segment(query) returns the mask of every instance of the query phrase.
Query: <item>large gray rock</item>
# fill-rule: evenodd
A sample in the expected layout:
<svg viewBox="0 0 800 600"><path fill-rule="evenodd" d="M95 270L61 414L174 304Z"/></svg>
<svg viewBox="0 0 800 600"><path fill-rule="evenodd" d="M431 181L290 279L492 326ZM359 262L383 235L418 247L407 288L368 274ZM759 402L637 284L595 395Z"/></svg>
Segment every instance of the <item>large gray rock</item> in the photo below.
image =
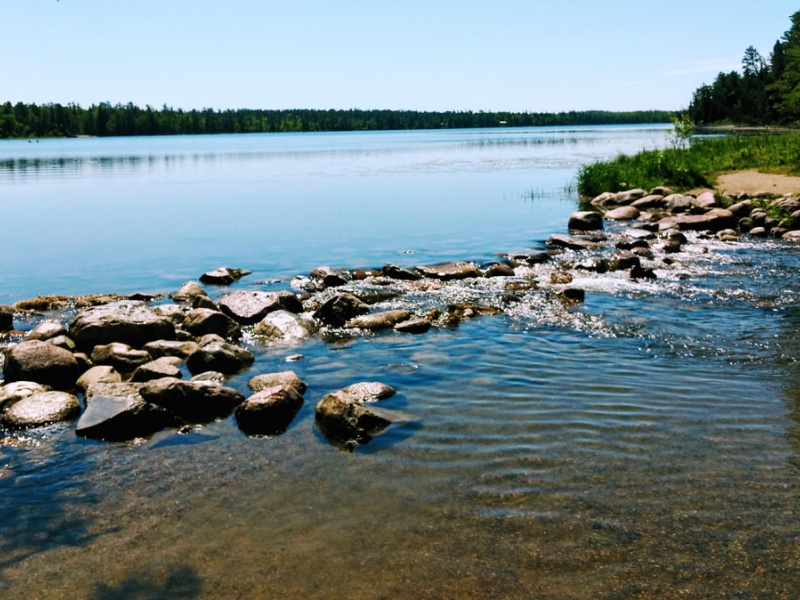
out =
<svg viewBox="0 0 800 600"><path fill-rule="evenodd" d="M141 396L147 401L162 407L177 415L185 421L193 423L204 423L228 416L234 408L243 402L245 398L242 394L231 388L207 382L191 381L185 381L173 378L161 378L145 383L140 389Z"/></svg>
<svg viewBox="0 0 800 600"><path fill-rule="evenodd" d="M39 383L27 381L17 381L8 383L0 388L0 412L18 401L22 399L41 392L50 391L48 386L43 385Z"/></svg>
<svg viewBox="0 0 800 600"><path fill-rule="evenodd" d="M81 437L109 441L124 441L149 436L168 427L177 427L184 424L175 414L160 407L144 401L138 393L130 393L130 388L119 387L120 393L115 393L114 388L98 385L76 427L76 434Z"/></svg>
<svg viewBox="0 0 800 600"><path fill-rule="evenodd" d="M355 317L369 313L369 306L350 293L342 293L334 296L327 301L314 313L314 318L326 325L334 327L340 327L344 326L346 322Z"/></svg>
<svg viewBox="0 0 800 600"><path fill-rule="evenodd" d="M198 297L207 297L208 295L205 289L198 283L194 281L190 281L183 284L176 292L172 294L172 298L177 302L193 302Z"/></svg>
<svg viewBox="0 0 800 600"><path fill-rule="evenodd" d="M571 231L586 231L603 230L603 220L600 214L592 211L579 211L571 214L568 223L568 229Z"/></svg>
<svg viewBox="0 0 800 600"><path fill-rule="evenodd" d="M7 350L3 372L6 382L21 381L31 381L43 384L57 389L66 390L72 389L80 373L78 362L73 353L52 344L37 340L21 342Z"/></svg>
<svg viewBox="0 0 800 600"><path fill-rule="evenodd" d="M111 366L121 373L131 373L138 367L152 360L150 354L144 350L137 350L126 344L117 342L95 346L91 353L91 359L94 364Z"/></svg>
<svg viewBox="0 0 800 600"><path fill-rule="evenodd" d="M677 227L681 230L694 231L710 231L714 232L735 227L736 223L734 215L730 210L718 208L715 208L706 213L698 215L686 214L675 215L661 219L658 223L659 230L664 231L672 228Z"/></svg>
<svg viewBox="0 0 800 600"><path fill-rule="evenodd" d="M207 308L194 308L186 316L183 323L183 329L195 336L199 337L212 333L220 336L224 338L237 338L241 336L241 329L237 322L227 315L221 312Z"/></svg>
<svg viewBox="0 0 800 600"><path fill-rule="evenodd" d="M219 307L221 311L239 323L245 325L257 323L270 313L277 310L284 310L295 313L302 312L302 304L295 294L287 291L277 292L249 291L236 291L222 297L218 302Z"/></svg>
<svg viewBox="0 0 800 600"><path fill-rule="evenodd" d="M143 302L135 301L119 301L82 310L72 321L69 326L70 335L81 350L89 350L96 345L117 342L125 343L135 348L140 348L148 342L161 339L175 339L175 327L169 318L159 315Z"/></svg>
<svg viewBox="0 0 800 600"><path fill-rule="evenodd" d="M33 394L17 401L5 410L0 418L0 424L10 428L28 428L72 420L80 414L81 410L78 400L74 395L59 391L46 391Z"/></svg>
<svg viewBox="0 0 800 600"><path fill-rule="evenodd" d="M254 361L254 356L251 352L226 342L217 341L202 346L199 350L188 357L187 362L187 367L192 374L197 374L209 371L218 371L228 375L236 373L250 366Z"/></svg>
<svg viewBox="0 0 800 600"><path fill-rule="evenodd" d="M247 386L254 392L258 392L275 387L288 387L294 389L298 394L303 395L307 388L305 382L293 371L289 370L280 372L263 374L251 378Z"/></svg>
<svg viewBox="0 0 800 600"><path fill-rule="evenodd" d="M248 398L236 408L235 414L238 425L241 430L249 435L279 435L284 433L302 407L304 402L303 398L294 388L285 386L275 386L256 393Z"/></svg>
<svg viewBox="0 0 800 600"><path fill-rule="evenodd" d="M318 325L314 320L305 315L297 314L283 310L278 310L268 314L254 327L253 333L272 341L292 342L308 338L317 331Z"/></svg>
<svg viewBox="0 0 800 600"><path fill-rule="evenodd" d="M46 320L37 324L35 327L25 334L25 340L35 340L46 341L61 336L66 335L68 332L65 326L59 322L55 321Z"/></svg>
<svg viewBox="0 0 800 600"><path fill-rule="evenodd" d="M639 210L632 206L623 206L610 210L604 214L604 218L610 220L634 220L639 218L640 214Z"/></svg>
<svg viewBox="0 0 800 600"><path fill-rule="evenodd" d="M326 395L316 406L315 415L316 424L327 440L334 445L343 449L352 450L355 446L364 444L370 441L372 437L387 428L393 421L382 411L376 407L367 407L361 404L355 397L343 390L339 390Z"/></svg>

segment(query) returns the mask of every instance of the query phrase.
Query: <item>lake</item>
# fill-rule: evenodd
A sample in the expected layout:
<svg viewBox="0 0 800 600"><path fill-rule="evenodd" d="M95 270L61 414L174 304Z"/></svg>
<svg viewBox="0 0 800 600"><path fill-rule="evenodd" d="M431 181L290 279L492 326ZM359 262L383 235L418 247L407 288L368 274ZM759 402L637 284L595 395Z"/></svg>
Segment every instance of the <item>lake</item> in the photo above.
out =
<svg viewBox="0 0 800 600"><path fill-rule="evenodd" d="M78 439L72 423L17 434L0 432L0 596L41 598L671 598L792 598L800 595L798 460L800 429L800 248L778 241L745 239L736 245L693 237L689 249L653 283L587 275L573 282L587 291L585 304L561 311L531 298L499 316L484 316L419 336L376 333L329 342L313 339L289 348L248 342L257 362L227 384L245 393L250 376L290 368L308 383L305 405L286 434L270 438L247 438L231 417L185 433L166 432L136 443L114 444ZM0 142L0 194L3 222L0 305L41 294L169 293L213 267L230 266L254 271L229 289L290 289L292 279L322 265L348 268L430 264L452 260L493 261L499 253L539 249L550 234L563 232L577 201L574 178L581 163L668 144L666 126L626 126L53 140ZM384 404L414 417L349 454L329 445L314 424L314 405L327 392L364 380L384 381L399 391ZM28 330L37 319L19 319L17 326ZM229 290L208 288L214 298Z"/></svg>

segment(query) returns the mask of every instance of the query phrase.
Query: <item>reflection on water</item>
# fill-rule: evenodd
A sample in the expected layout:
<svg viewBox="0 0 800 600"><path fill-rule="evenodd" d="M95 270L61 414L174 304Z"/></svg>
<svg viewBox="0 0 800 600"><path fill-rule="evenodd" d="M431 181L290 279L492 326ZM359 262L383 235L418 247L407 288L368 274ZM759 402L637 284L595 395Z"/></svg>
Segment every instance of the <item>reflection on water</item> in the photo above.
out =
<svg viewBox="0 0 800 600"><path fill-rule="evenodd" d="M167 432L142 443L102 444L76 438L71 426L55 427L0 445L0 595L15 597L102 598L110 597L465 598L796 598L800 589L798 501L798 296L799 250L773 241L728 245L698 238L654 283L587 275L575 283L587 290L586 305L571 309L544 300L546 293L526 295L508 315L481 318L422 336L368 335L330 344L312 340L291 348L250 344L257 355L253 368L229 383L244 393L251 375L292 368L307 382L306 403L287 432L275 438L247 438L230 418L185 434ZM413 195L435 185L437 198L450 197L436 226L393 247L418 249L417 255L384 252L358 232L314 248L351 247L337 254L344 266L383 260L425 262L442 254L471 259L530 246L563 224L573 205L562 197L497 203L497 190L540 188L557 195L565 172L540 156L538 170L516 179L516 168L464 176L465 153L459 144L450 158L456 175L394 177L394 160L383 155L371 166L351 165L348 172L373 169L371 192L395 185L421 211ZM384 406L413 414L418 420L397 426L350 455L329 446L314 425L313 406L325 393L360 380L380 380L400 390ZM256 205L262 176L236 159L212 175L189 167L146 183L146 167L113 167L109 180L77 175L64 192L79 206L77 190L115 191L118 177L137 190L179 203L184 176L227 179L233 206ZM327 188L313 175L309 189L369 196L356 179L314 159L310 167L326 174ZM3 203L50 190L45 170L4 187ZM289 241L285 273L302 274L318 264ZM419 301L446 302L450 294L496 295L489 282L463 290L442 290ZM199 248L216 238L178 233L200 258L189 267L216 266ZM573 162L607 145L598 139L595 149L570 143L525 147L571 149ZM477 163L502 162L505 144L479 146ZM106 291L125 288L130 271L117 271ZM166 286L197 276L198 270L164 278ZM262 275L274 273L272 251L263 261ZM253 254L244 253L232 265L248 268ZM239 288L263 289L257 274ZM126 254L128 263L141 268L148 260ZM503 227L494 227L486 212L502 216ZM306 358L286 365L286 356L300 352ZM272 174L300 186L293 174ZM388 193L381 209L396 207ZM443 158L439 149L422 162ZM371 219L388 219L375 207ZM169 245L161 231L152 239ZM116 197L127 209L134 200ZM13 292L9 278L0 289Z"/></svg>

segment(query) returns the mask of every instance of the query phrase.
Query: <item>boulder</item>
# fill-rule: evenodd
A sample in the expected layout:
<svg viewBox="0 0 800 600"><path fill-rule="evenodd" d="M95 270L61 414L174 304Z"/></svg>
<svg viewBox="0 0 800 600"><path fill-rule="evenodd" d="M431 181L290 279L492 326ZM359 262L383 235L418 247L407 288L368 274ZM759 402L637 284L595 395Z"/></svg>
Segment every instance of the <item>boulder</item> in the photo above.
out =
<svg viewBox="0 0 800 600"><path fill-rule="evenodd" d="M355 317L369 313L369 306L350 293L342 293L334 296L327 301L313 314L314 318L326 325L334 327L340 327L344 326L346 322Z"/></svg>
<svg viewBox="0 0 800 600"><path fill-rule="evenodd" d="M309 317L305 315L300 315L283 310L278 310L269 314L254 327L253 333L273 341L292 342L308 338L315 333L318 327L316 323Z"/></svg>
<svg viewBox="0 0 800 600"><path fill-rule="evenodd" d="M114 367L107 365L98 365L92 367L83 373L77 380L76 385L81 389L85 391L91 386L103 383L118 383L122 381L121 375Z"/></svg>
<svg viewBox="0 0 800 600"><path fill-rule="evenodd" d="M94 364L99 365L108 365L113 367L118 371L122 373L130 373L140 366L152 360L151 356L144 350L138 350L131 347L129 345L117 342L95 346L91 354L91 359Z"/></svg>
<svg viewBox="0 0 800 600"><path fill-rule="evenodd" d="M311 271L310 277L313 281L318 282L320 288L323 289L331 287L336 287L344 285L349 281L350 277L345 271L327 266L321 266Z"/></svg>
<svg viewBox="0 0 800 600"><path fill-rule="evenodd" d="M398 333L419 334L423 334L430 330L432 323L427 318L417 318L404 321L397 324L392 328Z"/></svg>
<svg viewBox="0 0 800 600"><path fill-rule="evenodd" d="M655 209L663 209L666 205L663 195L650 194L633 202L630 206L642 211L651 211Z"/></svg>
<svg viewBox="0 0 800 600"><path fill-rule="evenodd" d="M609 192L605 192L591 199L590 205L606 210L610 207L614 207L618 206L617 199L617 194Z"/></svg>
<svg viewBox="0 0 800 600"><path fill-rule="evenodd" d="M369 403L387 399L396 394L396 390L392 387L386 384L379 382L359 382L346 387L342 391L350 395L356 401L360 403Z"/></svg>
<svg viewBox="0 0 800 600"><path fill-rule="evenodd" d="M501 277L511 277L515 276L515 271L510 265L506 264L495 263L489 266L484 272L484 277L488 278Z"/></svg>
<svg viewBox="0 0 800 600"><path fill-rule="evenodd" d="M22 399L41 392L50 391L48 386L43 385L39 383L27 381L18 381L9 383L0 388L0 412Z"/></svg>
<svg viewBox="0 0 800 600"><path fill-rule="evenodd" d="M277 292L249 291L237 291L224 296L219 300L218 304L221 311L239 323L245 325L257 323L270 313L277 310L283 310L296 313L302 312L302 304L295 294L287 291Z"/></svg>
<svg viewBox="0 0 800 600"><path fill-rule="evenodd" d="M181 325L188 311L187 305L173 304L160 304L152 307L153 312L158 315L167 319L177 326Z"/></svg>
<svg viewBox="0 0 800 600"><path fill-rule="evenodd" d="M647 191L638 188L619 192L616 195L616 200L617 204L622 205L627 205L648 195Z"/></svg>
<svg viewBox="0 0 800 600"><path fill-rule="evenodd" d="M119 301L86 309L79 312L69 325L70 336L82 350L88 350L96 345L117 342L125 343L135 348L140 348L148 342L161 339L175 339L175 328L170 319L158 314L145 303L138 301Z"/></svg>
<svg viewBox="0 0 800 600"><path fill-rule="evenodd" d="M298 394L302 395L306 392L307 387L304 381L298 377L294 371L289 370L287 371L263 374L253 377L248 383L248 387L254 392L259 392L266 389L280 386L294 389Z"/></svg>
<svg viewBox="0 0 800 600"><path fill-rule="evenodd" d="M632 206L623 206L610 210L604 214L604 218L610 220L634 220L639 218L640 214L639 210Z"/></svg>
<svg viewBox="0 0 800 600"><path fill-rule="evenodd" d="M194 308L186 316L182 325L183 329L195 336L200 337L209 334L216 334L223 338L229 338L233 339L241 336L241 328L235 320L220 311L213 310L208 308Z"/></svg>
<svg viewBox="0 0 800 600"><path fill-rule="evenodd" d="M124 441L147 437L168 427L177 427L185 424L175 415L169 411L143 400L138 394L134 395L124 394L120 395L99 393L94 396L76 425L76 435L86 438L109 441Z"/></svg>
<svg viewBox="0 0 800 600"><path fill-rule="evenodd" d="M650 191L650 195L655 195L668 196L672 194L673 192L671 189L665 186L657 186Z"/></svg>
<svg viewBox="0 0 800 600"><path fill-rule="evenodd" d="M195 341L161 340L147 343L144 347L148 354L155 359L163 357L176 357L185 360L190 355L198 350L200 346Z"/></svg>
<svg viewBox="0 0 800 600"><path fill-rule="evenodd" d="M198 283L194 281L188 281L181 286L177 291L172 294L172 299L178 302L192 302L199 297L207 297L208 295L205 289Z"/></svg>
<svg viewBox="0 0 800 600"><path fill-rule="evenodd" d="M251 352L229 343L216 341L203 345L199 350L188 357L187 366L190 372L194 375L208 371L217 371L228 375L236 373L250 366L254 361L254 356Z"/></svg>
<svg viewBox="0 0 800 600"><path fill-rule="evenodd" d="M215 285L220 285L227 286L237 281L243 277L252 273L252 271L235 268L221 267L209 272L207 272L200 276L199 280L204 283Z"/></svg>
<svg viewBox="0 0 800 600"><path fill-rule="evenodd" d="M603 220L600 214L592 211L579 211L571 214L568 223L568 229L571 231L586 231L603 230Z"/></svg>
<svg viewBox="0 0 800 600"><path fill-rule="evenodd" d="M61 391L43 391L20 399L7 408L0 418L0 424L10 428L28 428L72 420L80 415L81 409L78 399L74 395Z"/></svg>
<svg viewBox="0 0 800 600"><path fill-rule="evenodd" d="M72 352L76 351L76 344L72 339L65 335L60 335L46 340L46 342Z"/></svg>
<svg viewBox="0 0 800 600"><path fill-rule="evenodd" d="M0 332L12 331L13 327L13 321L14 311L13 307L5 305L0 305Z"/></svg>
<svg viewBox="0 0 800 600"><path fill-rule="evenodd" d="M173 357L164 357L148 362L140 366L131 374L131 382L145 382L165 377L182 379L182 373L179 367L176 366L175 361L180 360Z"/></svg>
<svg viewBox="0 0 800 600"><path fill-rule="evenodd" d="M704 212L718 206L714 193L710 191L706 191L697 196L697 197L690 200L692 206Z"/></svg>
<svg viewBox="0 0 800 600"><path fill-rule="evenodd" d="M692 207L692 197L680 194L672 194L664 198L664 208L671 213L681 213L689 211Z"/></svg>
<svg viewBox="0 0 800 600"><path fill-rule="evenodd" d="M7 350L3 369L6 382L21 381L32 381L58 389L65 390L72 389L80 373L78 362L72 352L46 342L35 340L21 342Z"/></svg>
<svg viewBox="0 0 800 600"><path fill-rule="evenodd" d="M345 325L345 327L372 330L379 330L391 328L397 324L410 318L411 312L407 310L390 310L360 316L350 319Z"/></svg>
<svg viewBox="0 0 800 600"><path fill-rule="evenodd" d="M554 234L549 237L547 241L547 245L562 248L573 250L591 250L598 249L600 245L595 242L572 236L560 234Z"/></svg>
<svg viewBox="0 0 800 600"><path fill-rule="evenodd" d="M61 322L46 320L39 323L24 336L24 340L35 340L46 341L61 336L65 336L68 332L66 328Z"/></svg>
<svg viewBox="0 0 800 600"><path fill-rule="evenodd" d="M474 263L464 262L453 262L436 265L428 266L419 266L415 269L426 277L442 280L458 280L479 277L482 275L479 269Z"/></svg>
<svg viewBox="0 0 800 600"><path fill-rule="evenodd" d="M663 218L657 223L661 231L677 227L682 230L697 231L717 231L735 226L735 220L730 210L715 208L704 214L698 215L683 214Z"/></svg>
<svg viewBox="0 0 800 600"><path fill-rule="evenodd" d="M367 443L376 435L388 427L392 422L390 418L376 407L367 407L358 402L356 398L342 390L325 395L316 406L315 415L316 424L325 437L333 444L343 449L352 450L355 446Z"/></svg>
<svg viewBox="0 0 800 600"><path fill-rule="evenodd" d="M277 386L255 393L235 408L235 415L239 428L248 435L279 435L284 433L302 407L304 402L303 398L293 387Z"/></svg>
<svg viewBox="0 0 800 600"><path fill-rule="evenodd" d="M748 217L753 209L752 200L745 200L731 205L727 208L733 213L734 217L739 218Z"/></svg>
<svg viewBox="0 0 800 600"><path fill-rule="evenodd" d="M194 423L205 423L228 416L244 399L243 395L234 389L208 382L186 381L174 378L162 378L146 382L140 389L140 394L144 400L168 410L187 422Z"/></svg>

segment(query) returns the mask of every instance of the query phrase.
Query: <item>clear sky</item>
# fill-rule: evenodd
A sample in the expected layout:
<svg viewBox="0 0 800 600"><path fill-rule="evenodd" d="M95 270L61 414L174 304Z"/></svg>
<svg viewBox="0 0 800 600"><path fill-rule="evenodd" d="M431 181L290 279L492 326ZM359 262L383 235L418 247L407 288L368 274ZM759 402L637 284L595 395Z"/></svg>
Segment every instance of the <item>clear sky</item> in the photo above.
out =
<svg viewBox="0 0 800 600"><path fill-rule="evenodd" d="M677 109L687 107L694 89L712 81L718 72L739 69L744 49L752 44L767 58L776 40L790 27L790 16L800 5L785 0L469 0L0 0L2 23L0 38L0 101L77 103L86 106L103 101L181 108L337 108L439 110L531 111Z"/></svg>

